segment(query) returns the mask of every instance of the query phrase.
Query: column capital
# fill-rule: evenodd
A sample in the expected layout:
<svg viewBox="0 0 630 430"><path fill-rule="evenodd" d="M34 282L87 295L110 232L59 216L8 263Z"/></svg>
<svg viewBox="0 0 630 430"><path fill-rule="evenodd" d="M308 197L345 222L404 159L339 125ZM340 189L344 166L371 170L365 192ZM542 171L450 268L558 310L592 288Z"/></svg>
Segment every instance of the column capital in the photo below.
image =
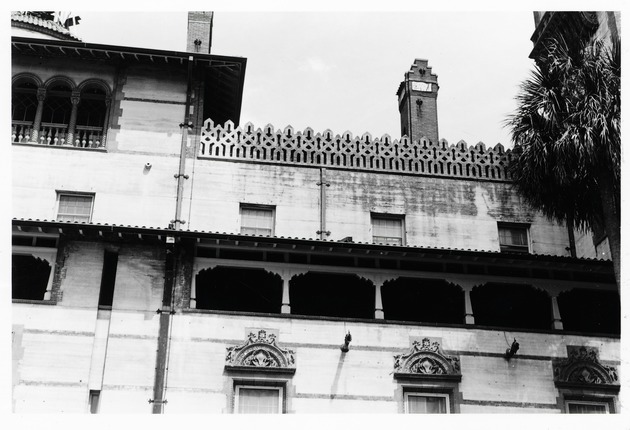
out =
<svg viewBox="0 0 630 430"><path fill-rule="evenodd" d="M46 97L47 92L46 88L38 88L37 91L37 100L40 102L44 101Z"/></svg>
<svg viewBox="0 0 630 430"><path fill-rule="evenodd" d="M72 91L70 99L73 106L73 107L79 104L80 100L80 92L78 91Z"/></svg>
<svg viewBox="0 0 630 430"><path fill-rule="evenodd" d="M396 279L401 276L398 274L370 274L372 273L365 274L357 273L357 276L368 280L372 282L375 286L379 287L383 285L387 281L391 281Z"/></svg>

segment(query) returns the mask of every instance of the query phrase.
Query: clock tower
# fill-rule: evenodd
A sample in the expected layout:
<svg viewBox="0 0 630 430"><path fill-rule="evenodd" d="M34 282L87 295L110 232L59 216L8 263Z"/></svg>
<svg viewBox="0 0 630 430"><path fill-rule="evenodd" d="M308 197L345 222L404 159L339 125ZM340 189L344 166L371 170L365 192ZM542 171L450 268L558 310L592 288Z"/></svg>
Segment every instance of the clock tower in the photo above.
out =
<svg viewBox="0 0 630 430"><path fill-rule="evenodd" d="M423 136L435 144L438 140L437 101L438 88L437 75L433 74L426 59L416 59L408 72L406 72L404 81L400 83L397 93L399 110L401 117L401 136L407 136L413 141L419 141Z"/></svg>

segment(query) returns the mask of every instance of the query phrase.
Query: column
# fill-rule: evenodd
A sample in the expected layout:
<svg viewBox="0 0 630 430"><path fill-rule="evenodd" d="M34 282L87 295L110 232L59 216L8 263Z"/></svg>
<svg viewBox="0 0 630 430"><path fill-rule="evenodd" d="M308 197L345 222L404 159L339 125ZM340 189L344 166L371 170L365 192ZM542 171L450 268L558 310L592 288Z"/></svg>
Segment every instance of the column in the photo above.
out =
<svg viewBox="0 0 630 430"><path fill-rule="evenodd" d="M291 277L287 272L281 274L282 278L283 286L282 298L281 313L286 314L290 314L291 312L290 300L289 289L289 282Z"/></svg>
<svg viewBox="0 0 630 430"><path fill-rule="evenodd" d="M39 134L41 126L43 112L44 102L46 95L46 88L37 88L37 97L38 103L36 112L33 124L33 127L31 131L31 141L37 143L39 138Z"/></svg>
<svg viewBox="0 0 630 430"><path fill-rule="evenodd" d="M77 140L78 145L75 145L74 138L77 116L78 109L78 105L80 101L80 93L77 91L73 91L71 97L72 108L66 138L66 145L81 146L79 141Z"/></svg>
<svg viewBox="0 0 630 430"><path fill-rule="evenodd" d="M552 329L559 330L563 330L563 323L561 317L557 300L557 293L553 294L552 292L551 296L552 316Z"/></svg>
<svg viewBox="0 0 630 430"><path fill-rule="evenodd" d="M381 289L382 285L383 281L375 283L375 313L374 318L377 319L384 319L384 314L382 300Z"/></svg>
<svg viewBox="0 0 630 430"><path fill-rule="evenodd" d="M193 273L191 281L191 287L189 304L189 308L192 309L196 309L196 275L198 272L197 270L193 270Z"/></svg>
<svg viewBox="0 0 630 430"><path fill-rule="evenodd" d="M110 113L111 101L111 97L107 97L105 101L106 108L105 115L100 143L96 145L97 147L102 148L106 146L107 134L108 125L109 121Z"/></svg>
<svg viewBox="0 0 630 430"><path fill-rule="evenodd" d="M472 306L470 295L470 294L472 287L470 288L464 288L465 310L465 316L464 320L465 324L469 324L471 325L475 324L474 316Z"/></svg>

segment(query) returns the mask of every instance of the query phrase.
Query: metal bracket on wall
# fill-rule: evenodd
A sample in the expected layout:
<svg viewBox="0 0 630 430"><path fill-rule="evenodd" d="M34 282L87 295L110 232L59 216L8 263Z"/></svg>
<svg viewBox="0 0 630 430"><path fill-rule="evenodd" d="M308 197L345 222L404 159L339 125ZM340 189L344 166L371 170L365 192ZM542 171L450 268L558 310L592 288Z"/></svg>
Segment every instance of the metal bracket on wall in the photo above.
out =
<svg viewBox="0 0 630 430"><path fill-rule="evenodd" d="M156 312L157 314L161 314L165 312L165 311L161 309L157 309ZM170 310L168 313L172 315L176 314L175 313L175 310Z"/></svg>
<svg viewBox="0 0 630 430"><path fill-rule="evenodd" d="M318 182L315 184L319 186L324 185L328 187L330 186L330 183L326 182Z"/></svg>
<svg viewBox="0 0 630 430"><path fill-rule="evenodd" d="M174 174L174 178L178 179L180 177L184 177L185 179L189 179L189 176L185 174Z"/></svg>
<svg viewBox="0 0 630 430"><path fill-rule="evenodd" d="M323 231L319 230L315 232L317 233L315 234L327 234L325 235L330 236L331 232L329 231Z"/></svg>
<svg viewBox="0 0 630 430"><path fill-rule="evenodd" d="M190 129L194 128L194 126L192 122L190 121L186 123L180 123L179 126L180 128L187 127Z"/></svg>
<svg viewBox="0 0 630 430"><path fill-rule="evenodd" d="M150 399L149 398L148 403L167 404L168 402L168 400L156 400Z"/></svg>

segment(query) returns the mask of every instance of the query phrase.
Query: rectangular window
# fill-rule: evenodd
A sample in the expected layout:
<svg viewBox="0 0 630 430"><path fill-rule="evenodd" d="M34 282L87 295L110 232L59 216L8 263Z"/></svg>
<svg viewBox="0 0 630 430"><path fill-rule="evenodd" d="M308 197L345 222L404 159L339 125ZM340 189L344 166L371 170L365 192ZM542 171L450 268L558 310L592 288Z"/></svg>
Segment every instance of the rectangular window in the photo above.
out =
<svg viewBox="0 0 630 430"><path fill-rule="evenodd" d="M605 414L609 413L609 406L607 402L580 401L566 401L567 412L571 414Z"/></svg>
<svg viewBox="0 0 630 430"><path fill-rule="evenodd" d="M90 222L91 218L94 195L64 193L58 193L58 208L57 221L84 222Z"/></svg>
<svg viewBox="0 0 630 430"><path fill-rule="evenodd" d="M99 409L100 394L100 390L90 390L89 395L89 403L90 413L93 414L97 414Z"/></svg>
<svg viewBox="0 0 630 430"><path fill-rule="evenodd" d="M397 245L401 246L404 245L404 220L402 216L394 216L378 215L372 214L372 226L373 244L380 244Z"/></svg>
<svg viewBox="0 0 630 430"><path fill-rule="evenodd" d="M410 392L405 394L405 412L412 414L443 414L450 413L449 397L448 394L432 393L420 393Z"/></svg>
<svg viewBox="0 0 630 430"><path fill-rule="evenodd" d="M99 298L99 306L111 307L113 302L114 289L117 269L118 253L110 251L105 251Z"/></svg>
<svg viewBox="0 0 630 430"><path fill-rule="evenodd" d="M501 252L506 252L529 253L528 226L512 224L503 224L499 223L498 227L500 248Z"/></svg>
<svg viewBox="0 0 630 430"><path fill-rule="evenodd" d="M283 412L283 387L278 387L260 386L236 385L234 413L243 414L278 414Z"/></svg>
<svg viewBox="0 0 630 430"><path fill-rule="evenodd" d="M274 232L275 207L265 206L241 205L241 234L271 236L273 236Z"/></svg>

